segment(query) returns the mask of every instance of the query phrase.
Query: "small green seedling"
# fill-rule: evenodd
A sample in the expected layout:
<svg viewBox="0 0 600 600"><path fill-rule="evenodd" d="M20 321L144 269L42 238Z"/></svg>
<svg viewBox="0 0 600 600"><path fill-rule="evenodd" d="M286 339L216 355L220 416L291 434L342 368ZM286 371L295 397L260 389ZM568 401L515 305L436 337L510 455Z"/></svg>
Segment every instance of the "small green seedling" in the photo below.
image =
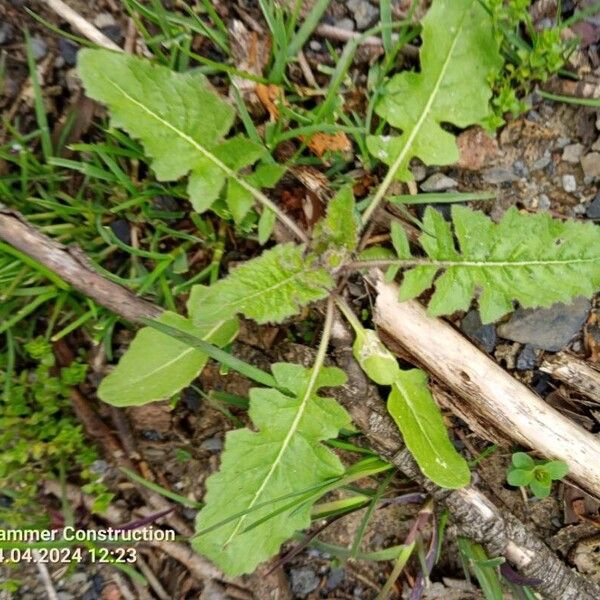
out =
<svg viewBox="0 0 600 600"><path fill-rule="evenodd" d="M507 481L510 485L518 487L529 487L534 495L538 498L544 498L550 495L552 481L560 480L565 477L568 472L568 465L562 461L536 461L527 454L522 452L517 452L512 455L512 464L507 473Z"/></svg>

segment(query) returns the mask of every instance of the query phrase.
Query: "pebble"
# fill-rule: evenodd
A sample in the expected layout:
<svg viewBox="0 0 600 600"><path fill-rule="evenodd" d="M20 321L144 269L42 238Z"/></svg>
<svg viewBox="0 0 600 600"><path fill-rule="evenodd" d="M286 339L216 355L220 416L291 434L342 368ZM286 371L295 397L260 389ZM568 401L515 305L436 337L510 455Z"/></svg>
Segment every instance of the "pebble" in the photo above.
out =
<svg viewBox="0 0 600 600"><path fill-rule="evenodd" d="M110 223L110 228L117 238L122 242L128 245L132 244L131 243L131 233L130 226L128 221L124 219L118 219Z"/></svg>
<svg viewBox="0 0 600 600"><path fill-rule="evenodd" d="M106 35L109 39L119 46L123 43L124 37L123 32L121 28L117 23L113 25L105 26L100 31Z"/></svg>
<svg viewBox="0 0 600 600"><path fill-rule="evenodd" d="M513 171L516 175L520 177L527 178L529 175L529 169L522 160L517 160L513 165Z"/></svg>
<svg viewBox="0 0 600 600"><path fill-rule="evenodd" d="M575 191L577 187L576 180L574 176L570 174L562 175L562 186L565 192L571 193Z"/></svg>
<svg viewBox="0 0 600 600"><path fill-rule="evenodd" d="M537 171L545 169L551 162L551 157L548 152L547 156L546 154L539 159L533 162L531 166L531 170L533 171Z"/></svg>
<svg viewBox="0 0 600 600"><path fill-rule="evenodd" d="M584 156L581 160L581 164L585 177L600 177L600 153L596 152L592 152Z"/></svg>
<svg viewBox="0 0 600 600"><path fill-rule="evenodd" d="M495 328L492 324L484 325L482 324L478 310L470 310L462 320L460 325L461 331L475 343L479 347L487 353L492 353L497 341L497 337Z"/></svg>
<svg viewBox="0 0 600 600"><path fill-rule="evenodd" d="M525 371L534 369L537 365L537 357L535 349L531 344L526 344L523 348L519 354L517 358L516 365L517 370Z"/></svg>
<svg viewBox="0 0 600 600"><path fill-rule="evenodd" d="M600 136L594 143L591 148L592 148L593 151L600 151Z"/></svg>
<svg viewBox="0 0 600 600"><path fill-rule="evenodd" d="M571 139L569 138L563 137L559 137L556 142L555 147L558 149L562 149L571 144Z"/></svg>
<svg viewBox="0 0 600 600"><path fill-rule="evenodd" d="M297 597L305 597L319 586L319 579L313 569L304 567L306 568L294 568L290 570L290 577L292 592Z"/></svg>
<svg viewBox="0 0 600 600"><path fill-rule="evenodd" d="M415 181L419 182L424 180L426 176L426 170L425 165L417 164L410 167L411 172Z"/></svg>
<svg viewBox="0 0 600 600"><path fill-rule="evenodd" d="M355 27L353 22L352 19L348 18L344 18L337 21L336 20L336 25L338 28L350 31L353 31Z"/></svg>
<svg viewBox="0 0 600 600"><path fill-rule="evenodd" d="M310 49L316 52L320 52L322 50L322 46L320 42L316 40L310 40L309 45Z"/></svg>
<svg viewBox="0 0 600 600"><path fill-rule="evenodd" d="M492 167L482 172L482 176L484 180L488 183L496 185L515 181L517 178L513 172L507 168L503 167Z"/></svg>
<svg viewBox="0 0 600 600"><path fill-rule="evenodd" d="M425 180L420 186L422 190L428 192L432 192L443 191L448 189L457 187L458 182L442 173L437 172L439 173L435 173Z"/></svg>
<svg viewBox="0 0 600 600"><path fill-rule="evenodd" d="M345 573L344 569L340 568L332 568L329 573L326 582L326 590L329 592L333 591L336 588L344 581L345 577Z"/></svg>
<svg viewBox="0 0 600 600"><path fill-rule="evenodd" d="M94 17L93 23L97 28L101 29L104 27L110 26L115 24L115 20L112 14L108 12L101 12Z"/></svg>
<svg viewBox="0 0 600 600"><path fill-rule="evenodd" d="M375 24L379 17L379 11L366 0L347 0L347 7L352 13L358 29L361 30L366 29Z"/></svg>
<svg viewBox="0 0 600 600"><path fill-rule="evenodd" d="M581 144L577 143L568 145L564 148L562 156L562 160L571 163L575 164L579 162L583 153L585 147Z"/></svg>
<svg viewBox="0 0 600 600"><path fill-rule="evenodd" d="M587 218L594 219L600 219L600 194L598 194L587 207L585 213Z"/></svg>
<svg viewBox="0 0 600 600"><path fill-rule="evenodd" d="M221 437L214 436L203 440L200 446L202 449L212 451L221 451L223 448L223 441Z"/></svg>
<svg viewBox="0 0 600 600"><path fill-rule="evenodd" d="M201 593L199 597L202 600L229 600L229 596L227 595L224 587L214 580L208 579L205 583Z"/></svg>
<svg viewBox="0 0 600 600"><path fill-rule="evenodd" d="M35 35L30 38L31 45L31 49L34 60L38 61L45 57L47 53L47 44L39 35Z"/></svg>
<svg viewBox="0 0 600 600"><path fill-rule="evenodd" d="M551 202L549 198L546 194L540 194L540 195L538 199L538 209L541 211L545 211L549 210L551 206Z"/></svg>
<svg viewBox="0 0 600 600"><path fill-rule="evenodd" d="M511 317L508 322L501 324L498 328L498 334L503 338L510 340L532 345L533 347L550 351L559 351L566 347L573 337L580 331L588 316L591 306L590 300L578 296L571 304L557 303L548 308L532 309L518 309Z"/></svg>
<svg viewBox="0 0 600 600"><path fill-rule="evenodd" d="M68 66L72 67L76 65L77 59L77 54L79 50L79 46L70 40L63 38L59 38L58 43L58 47L60 51L60 55Z"/></svg>
<svg viewBox="0 0 600 600"><path fill-rule="evenodd" d="M13 30L12 26L8 23L4 22L4 23L0 24L0 45L5 44L11 41L13 36Z"/></svg>

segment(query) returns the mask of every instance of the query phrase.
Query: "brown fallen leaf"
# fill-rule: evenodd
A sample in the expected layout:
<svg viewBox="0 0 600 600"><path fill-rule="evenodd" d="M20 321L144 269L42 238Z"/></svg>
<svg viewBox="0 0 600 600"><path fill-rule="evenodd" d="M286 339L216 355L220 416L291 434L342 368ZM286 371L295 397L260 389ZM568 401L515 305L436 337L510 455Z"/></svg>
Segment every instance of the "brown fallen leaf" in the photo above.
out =
<svg viewBox="0 0 600 600"><path fill-rule="evenodd" d="M285 104L285 100L282 88L274 84L266 84L258 83L255 88L256 94L259 99L268 112L272 121L278 120L280 115L279 111L278 104Z"/></svg>
<svg viewBox="0 0 600 600"><path fill-rule="evenodd" d="M347 136L344 132L337 132L333 134L318 132L307 139L301 137L300 139L305 142L310 149L312 151L321 159L326 152L333 152L337 151L344 152L351 152L352 148L352 144Z"/></svg>

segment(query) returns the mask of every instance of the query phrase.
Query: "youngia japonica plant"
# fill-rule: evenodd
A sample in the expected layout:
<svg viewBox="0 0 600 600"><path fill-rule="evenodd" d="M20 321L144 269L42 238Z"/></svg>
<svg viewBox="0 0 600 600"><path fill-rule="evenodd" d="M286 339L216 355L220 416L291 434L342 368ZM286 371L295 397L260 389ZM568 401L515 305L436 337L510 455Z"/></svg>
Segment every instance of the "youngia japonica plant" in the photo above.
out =
<svg viewBox="0 0 600 600"><path fill-rule="evenodd" d="M88 95L108 106L113 124L141 141L159 180L175 180L188 175L188 195L195 211L226 209L236 224L242 224L258 202L260 241L268 240L275 215L301 243L276 244L209 287L194 286L188 302L188 317L166 312L153 327L142 328L115 370L103 380L98 393L104 401L118 406L137 405L171 397L198 377L210 355L243 372L222 350L238 332L238 314L260 323L281 322L313 302L327 299L327 314L314 365L309 369L285 362L272 365L270 374L249 366L244 373L264 385L251 390L249 414L255 427L228 433L219 472L208 479L204 508L199 512L193 546L230 575L249 572L276 552L284 541L310 524L312 506L334 482L364 475L383 467L366 462L346 470L334 452L322 443L352 426L347 412L319 388L339 386L347 379L341 370L324 366L336 303L355 331L354 356L372 382L386 388L388 409L425 476L441 486L454 489L469 484L469 467L451 442L422 370L403 370L373 330L366 329L338 293L349 272L386 266L392 278L402 269L401 299L413 298L435 285L428 309L435 316L467 309L474 297L478 299L483 322L492 322L512 310L514 301L531 308L590 294L600 287L600 229L590 224L554 220L547 215L524 215L512 208L497 225L482 213L456 206L449 224L432 208L426 209L419 249L411 247L401 225L393 223L391 235L397 257L367 261L358 251L360 231L384 198L393 179L408 180L410 158L417 157L427 164L451 164L459 157L454 137L441 123L462 127L483 122L490 115L491 79L502 64L490 17L478 0L435 0L423 22L420 72L403 72L392 77L374 110L390 128L389 134L368 137L369 150L390 168L360 218L350 186L342 188L328 205L327 213L310 234L299 227L260 189L274 186L285 169L272 161L266 148L241 135L226 138L235 121L234 109L214 91L205 76L195 72L179 74L140 58L99 50L81 50L78 69Z"/></svg>

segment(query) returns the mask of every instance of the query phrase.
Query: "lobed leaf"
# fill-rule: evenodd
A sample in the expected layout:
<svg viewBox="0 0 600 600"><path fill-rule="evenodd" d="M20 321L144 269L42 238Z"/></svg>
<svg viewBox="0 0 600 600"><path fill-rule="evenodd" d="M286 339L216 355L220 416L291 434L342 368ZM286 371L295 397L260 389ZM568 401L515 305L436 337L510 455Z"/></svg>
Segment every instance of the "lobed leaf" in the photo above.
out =
<svg viewBox="0 0 600 600"><path fill-rule="evenodd" d="M255 388L250 391L250 416L258 431L243 429L227 433L220 471L207 479L206 505L197 516L197 531L201 534L194 539L193 547L230 575L252 572L257 565L277 552L282 544L296 532L309 526L311 507L317 496L289 506L290 496L302 490L309 490L343 473L344 469L337 456L319 442L336 437L342 428L350 428L350 419L346 411L332 399L318 395L318 388L342 385L347 377L338 368L322 368L315 378L313 371L294 364L276 363L271 368L280 388L290 391L286 393L275 389ZM218 524L222 526L202 532Z"/></svg>
<svg viewBox="0 0 600 600"><path fill-rule="evenodd" d="M318 265L315 255L304 256L305 246L288 243L276 246L257 257L232 270L228 276L212 285L204 296L200 304L193 304L195 317L194 322L199 325L213 322L217 319L228 318L240 313L261 323L272 322L280 322L298 312L300 308L314 301L325 298L334 285L334 281L329 273Z"/></svg>
<svg viewBox="0 0 600 600"><path fill-rule="evenodd" d="M491 17L479 0L434 0L422 23L422 46L420 54L421 69L418 73L405 71L392 77L376 107L376 112L393 127L403 132L398 136L370 136L367 140L368 149L375 156L393 168L397 177L405 181L413 179L407 167L411 159L417 157L426 164L446 165L456 162L459 156L454 136L441 127L443 122L463 127L482 122L489 113L489 100L492 93L489 83L489 75L500 68L502 61L493 32Z"/></svg>
<svg viewBox="0 0 600 600"><path fill-rule="evenodd" d="M136 138L140 139L158 179L162 181L174 181L189 173L188 191L193 207L200 212L207 210L218 197L226 182L237 179L237 171L256 162L266 152L262 146L240 135L224 140L234 122L235 110L214 91L205 76L198 72L178 73L142 58L101 49L84 49L78 55L78 70L89 97L107 104L110 110L112 125L123 129ZM240 223L252 204L252 197L248 189L242 194L234 185L228 188L226 202L236 221Z"/></svg>
<svg viewBox="0 0 600 600"><path fill-rule="evenodd" d="M508 210L497 225L483 213L461 206L452 206L452 222L458 245L456 246L451 226L435 209L427 207L424 219L424 232L419 239L430 260L424 259L422 264L406 272L400 290L400 297L404 300L416 297L435 282L435 290L428 307L430 313L437 316L467 309L474 295L478 294L482 323L493 322L513 310L513 301L517 301L524 307L548 306L557 302L569 302L576 296L592 296L600 287L600 228L591 223L553 219L546 213L522 214L514 207ZM445 272L435 280L439 271Z"/></svg>

